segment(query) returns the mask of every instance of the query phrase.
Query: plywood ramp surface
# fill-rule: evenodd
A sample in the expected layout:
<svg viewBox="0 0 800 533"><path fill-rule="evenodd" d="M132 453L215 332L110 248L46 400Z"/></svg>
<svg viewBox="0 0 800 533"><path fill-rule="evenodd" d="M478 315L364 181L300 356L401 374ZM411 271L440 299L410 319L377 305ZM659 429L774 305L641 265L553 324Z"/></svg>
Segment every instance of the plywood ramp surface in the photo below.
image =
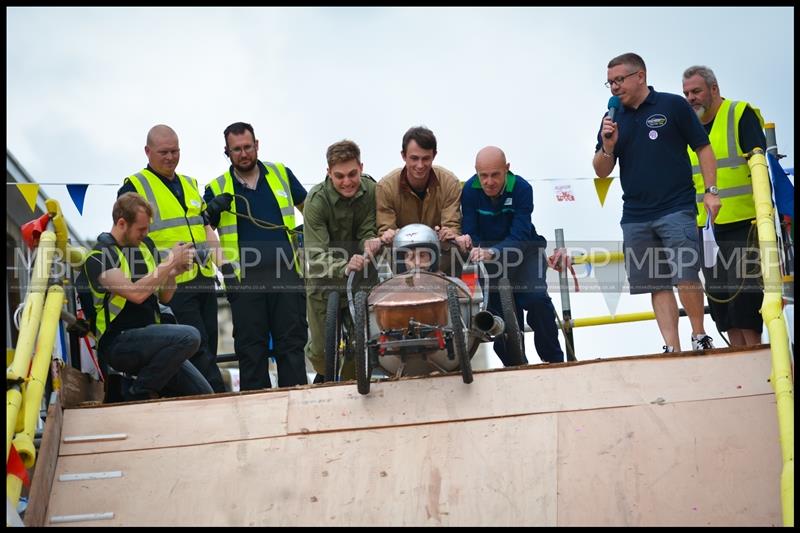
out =
<svg viewBox="0 0 800 533"><path fill-rule="evenodd" d="M192 399L110 405L101 407L82 409L65 409L64 414L64 425L60 455L69 455L179 446L286 435L286 422L288 395L287 391L276 391L270 394L250 394ZM64 438L125 433L126 438L85 442L63 442Z"/></svg>
<svg viewBox="0 0 800 533"><path fill-rule="evenodd" d="M438 376L402 381L387 381L372 384L370 394L362 397L355 388L327 387L290 391L288 429L289 433L448 421L536 413L594 409L631 405L713 399L773 393L769 383L770 361L767 349L742 353L728 353L711 356L678 356L658 358L630 358L573 365L542 365L477 374L473 383L466 386L458 375Z"/></svg>
<svg viewBox="0 0 800 533"><path fill-rule="evenodd" d="M773 525L781 523L779 494L780 456L774 397L769 386L770 355L766 349L704 356L633 359L477 373L471 386L463 384L458 375L375 383L369 396L361 397L353 384L316 387L191 400L156 402L102 408L66 410L63 435L127 432L127 441L62 446L55 474L122 470L123 477L54 483L46 516L114 512L114 519L75 525L702 525Z"/></svg>

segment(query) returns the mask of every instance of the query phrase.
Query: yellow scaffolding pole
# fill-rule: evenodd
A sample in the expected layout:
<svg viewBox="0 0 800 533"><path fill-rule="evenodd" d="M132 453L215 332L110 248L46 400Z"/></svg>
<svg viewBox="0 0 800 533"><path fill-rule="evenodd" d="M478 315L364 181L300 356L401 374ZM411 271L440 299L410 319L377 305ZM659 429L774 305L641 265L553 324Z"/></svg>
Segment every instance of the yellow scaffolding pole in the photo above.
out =
<svg viewBox="0 0 800 533"><path fill-rule="evenodd" d="M649 311L645 312L640 312L624 314L620 314L613 316L609 315L572 319L572 327L581 327L602 325L609 324L651 320L655 318L655 315L653 311Z"/></svg>
<svg viewBox="0 0 800 533"><path fill-rule="evenodd" d="M7 368L7 385L21 383L27 378L40 325L45 300L45 296L50 272L56 250L56 237L54 231L44 231L41 236L37 255L33 269L33 273L26 297L25 305L22 315L18 340L12 363ZM8 387L7 392L7 429L6 452L7 460L21 407L22 399L22 394L18 387Z"/></svg>
<svg viewBox="0 0 800 533"><path fill-rule="evenodd" d="M580 255L572 257L572 264L584 264L589 263L601 266L612 263L620 262L624 262L624 252L620 251L592 251L591 253L584 255Z"/></svg>
<svg viewBox="0 0 800 533"><path fill-rule="evenodd" d="M788 334L782 312L782 278L779 266L779 252L775 228L771 188L767 162L762 150L756 148L747 162L751 170L762 271L764 283L764 297L761 311L763 320L768 329L772 358L772 371L770 379L776 395L780 441L782 453L783 465L781 476L781 497L784 526L794 526L794 466L793 462L794 444L794 409L793 388Z"/></svg>

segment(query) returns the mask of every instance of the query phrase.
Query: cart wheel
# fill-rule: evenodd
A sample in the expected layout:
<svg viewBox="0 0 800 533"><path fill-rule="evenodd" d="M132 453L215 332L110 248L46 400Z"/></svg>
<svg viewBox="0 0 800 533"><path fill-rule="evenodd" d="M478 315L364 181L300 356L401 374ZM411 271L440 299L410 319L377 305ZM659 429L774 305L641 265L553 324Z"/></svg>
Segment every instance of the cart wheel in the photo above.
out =
<svg viewBox="0 0 800 533"><path fill-rule="evenodd" d="M453 349L460 364L463 382L468 384L472 382L473 378L470 357L466 349L465 333L461 315L461 310L456 288L451 284L447 286L447 296L452 332Z"/></svg>
<svg viewBox="0 0 800 533"><path fill-rule="evenodd" d="M505 343L507 356L514 366L527 363L524 353L522 332L520 330L515 311L515 307L513 295L507 279L504 278L500 281L498 289L502 311L502 317L505 323Z"/></svg>
<svg viewBox="0 0 800 533"><path fill-rule="evenodd" d="M357 384L358 392L363 395L368 394L370 389L371 367L367 346L368 333L367 312L367 293L362 291L356 294L354 304L354 313L355 357Z"/></svg>
<svg viewBox="0 0 800 533"><path fill-rule="evenodd" d="M332 291L328 296L325 325L325 382L339 381L340 373L343 361L343 352L340 347L343 335L342 320L341 314L339 308L340 296L338 292Z"/></svg>

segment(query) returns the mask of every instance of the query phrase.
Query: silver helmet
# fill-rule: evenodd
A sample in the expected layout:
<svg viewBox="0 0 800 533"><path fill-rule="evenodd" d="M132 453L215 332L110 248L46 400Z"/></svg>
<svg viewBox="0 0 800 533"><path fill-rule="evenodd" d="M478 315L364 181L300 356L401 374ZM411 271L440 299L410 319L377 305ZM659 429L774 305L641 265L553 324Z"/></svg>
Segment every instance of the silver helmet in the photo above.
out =
<svg viewBox="0 0 800 533"><path fill-rule="evenodd" d="M438 270L439 257L441 253L439 239L437 233L427 225L415 223L407 225L399 229L395 235L393 241L393 245L395 253L395 273L401 273L406 271L405 258L406 253L416 248L424 248L430 251L432 257L432 261L427 270L434 272Z"/></svg>

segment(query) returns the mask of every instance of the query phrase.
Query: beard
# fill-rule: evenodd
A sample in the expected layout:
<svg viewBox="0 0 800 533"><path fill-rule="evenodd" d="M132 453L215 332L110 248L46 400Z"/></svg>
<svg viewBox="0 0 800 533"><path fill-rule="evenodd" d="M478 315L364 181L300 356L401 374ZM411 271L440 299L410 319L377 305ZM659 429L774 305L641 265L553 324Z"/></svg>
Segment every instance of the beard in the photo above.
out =
<svg viewBox="0 0 800 533"><path fill-rule="evenodd" d="M700 107L694 108L693 108L696 115L699 119L702 119L705 114L707 110L706 106L702 105L698 106Z"/></svg>
<svg viewBox="0 0 800 533"><path fill-rule="evenodd" d="M250 165L245 166L239 165L234 165L234 168L241 173L243 173L251 171L256 165L257 160L255 158Z"/></svg>

